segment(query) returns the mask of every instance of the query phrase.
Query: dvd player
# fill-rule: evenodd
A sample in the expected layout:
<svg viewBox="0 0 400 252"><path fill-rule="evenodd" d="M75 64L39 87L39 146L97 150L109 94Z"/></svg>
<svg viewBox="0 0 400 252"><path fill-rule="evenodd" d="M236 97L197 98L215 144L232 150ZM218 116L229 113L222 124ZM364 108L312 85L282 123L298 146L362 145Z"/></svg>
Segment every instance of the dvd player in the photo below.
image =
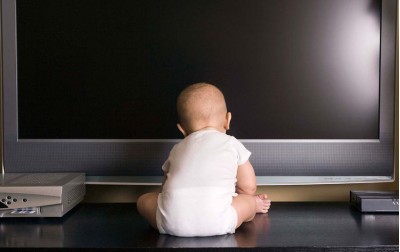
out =
<svg viewBox="0 0 400 252"><path fill-rule="evenodd" d="M399 195L398 191L350 191L350 199L351 205L357 209L362 212L399 212Z"/></svg>
<svg viewBox="0 0 400 252"><path fill-rule="evenodd" d="M0 175L0 217L61 217L84 199L85 192L85 173L7 173Z"/></svg>

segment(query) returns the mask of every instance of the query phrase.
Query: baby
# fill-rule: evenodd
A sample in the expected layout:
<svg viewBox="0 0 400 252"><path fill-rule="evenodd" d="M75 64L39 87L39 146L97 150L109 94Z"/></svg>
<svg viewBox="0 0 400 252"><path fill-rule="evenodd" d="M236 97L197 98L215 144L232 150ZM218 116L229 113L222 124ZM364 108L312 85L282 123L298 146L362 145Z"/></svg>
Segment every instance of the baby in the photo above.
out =
<svg viewBox="0 0 400 252"><path fill-rule="evenodd" d="M177 107L179 118L178 128L185 138L173 147L162 168L164 172L164 181L161 193L148 193L141 196L137 202L138 211L155 228L161 233L187 237L220 235L232 233L244 222L252 221L256 213L267 213L271 203L266 194L255 195L256 189L256 182L254 170L249 160L251 153L235 138L225 134L229 127L231 119L231 113L227 109L223 94L217 87L206 83L198 83L189 86L181 92L178 98Z"/></svg>

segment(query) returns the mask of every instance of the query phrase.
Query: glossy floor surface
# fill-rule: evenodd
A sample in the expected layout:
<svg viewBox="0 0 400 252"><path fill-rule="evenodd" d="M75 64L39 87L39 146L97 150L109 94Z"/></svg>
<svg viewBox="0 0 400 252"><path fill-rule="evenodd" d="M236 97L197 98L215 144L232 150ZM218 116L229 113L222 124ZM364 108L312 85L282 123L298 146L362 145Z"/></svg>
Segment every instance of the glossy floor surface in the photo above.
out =
<svg viewBox="0 0 400 252"><path fill-rule="evenodd" d="M148 225L144 219L138 215L135 204L82 204L78 206L62 218L16 218L0 219L0 249L5 247L48 248L178 248L196 247L207 248L217 247L222 248L249 247L256 248L282 248L307 247L311 248L348 247L376 247L397 246L398 251L399 237L399 221L398 214L363 214L353 209L346 203L273 203L269 214L258 214L255 219L239 228L234 235L229 235L199 238L181 238L165 235L160 235Z"/></svg>

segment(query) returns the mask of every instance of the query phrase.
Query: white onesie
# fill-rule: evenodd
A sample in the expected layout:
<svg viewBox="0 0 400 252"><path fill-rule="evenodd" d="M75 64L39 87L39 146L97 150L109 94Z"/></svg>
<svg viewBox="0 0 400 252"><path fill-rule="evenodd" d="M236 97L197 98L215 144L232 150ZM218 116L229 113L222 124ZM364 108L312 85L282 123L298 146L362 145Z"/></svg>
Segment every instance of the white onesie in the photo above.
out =
<svg viewBox="0 0 400 252"><path fill-rule="evenodd" d="M157 225L160 232L178 236L204 236L221 235L235 232L237 221L237 215L235 209L231 206L232 198L236 196L235 190L237 170L238 166L246 162L251 154L237 139L213 129L208 128L191 134L173 147L168 158L162 168L167 176L163 189L158 198Z"/></svg>

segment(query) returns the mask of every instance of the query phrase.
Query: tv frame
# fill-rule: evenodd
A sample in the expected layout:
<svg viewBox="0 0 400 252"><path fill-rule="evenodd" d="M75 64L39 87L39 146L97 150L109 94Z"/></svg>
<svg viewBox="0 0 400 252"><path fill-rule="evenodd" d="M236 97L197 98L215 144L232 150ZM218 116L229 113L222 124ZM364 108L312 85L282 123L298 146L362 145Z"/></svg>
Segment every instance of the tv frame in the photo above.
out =
<svg viewBox="0 0 400 252"><path fill-rule="evenodd" d="M161 165L172 146L180 139L113 139L18 139L17 59L16 16L16 0L1 0L1 58L3 130L3 173L26 172L87 172L87 184L161 185L162 175L153 173L158 169L161 174ZM258 185L338 184L390 182L394 181L395 109L396 50L397 26L397 0L382 0L380 83L379 139L363 140L356 139L316 140L311 139L301 140L264 140L240 139L253 153L251 159L256 171ZM275 164L268 175L264 174L263 167L270 164ZM327 168L315 176L315 171L323 166ZM385 174L375 171L385 166ZM368 175L363 170L365 166L370 166ZM145 174L150 166L153 174ZM130 167L135 167L135 174L131 173ZM133 157L131 153L137 153L140 157ZM354 171L350 173L346 172L350 167ZM302 172L292 169L298 167Z"/></svg>

